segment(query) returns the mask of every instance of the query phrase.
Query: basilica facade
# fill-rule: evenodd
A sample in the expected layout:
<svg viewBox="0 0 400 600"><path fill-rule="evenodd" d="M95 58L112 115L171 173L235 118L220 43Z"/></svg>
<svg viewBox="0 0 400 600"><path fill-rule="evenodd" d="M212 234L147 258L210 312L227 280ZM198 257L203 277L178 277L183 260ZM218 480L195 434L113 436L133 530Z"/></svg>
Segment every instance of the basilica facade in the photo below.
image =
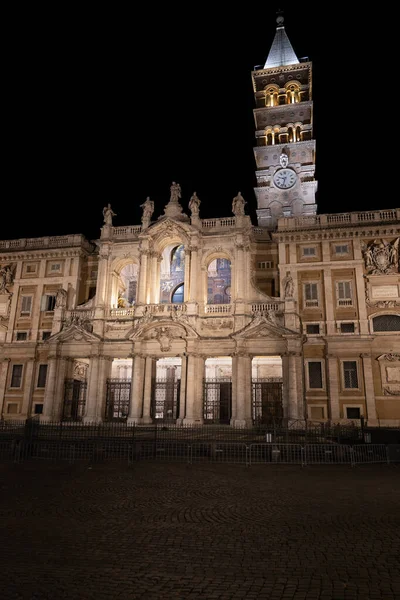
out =
<svg viewBox="0 0 400 600"><path fill-rule="evenodd" d="M100 237L94 244L80 234L0 241L0 410L2 419L25 419L37 414L42 421L122 421L130 423L222 424L241 427L283 419L339 422L364 418L369 424L400 425L400 209L317 215L315 168L315 140L313 136L312 62L297 58L286 33L282 17L278 17L276 33L265 66L252 72L254 96L257 226L246 213L246 201L239 192L232 202L232 215L210 219L201 219L201 199L194 193L186 205L179 183L172 182L161 217L153 220L154 206L149 197L143 204L142 224L114 227L112 205L105 206Z"/></svg>

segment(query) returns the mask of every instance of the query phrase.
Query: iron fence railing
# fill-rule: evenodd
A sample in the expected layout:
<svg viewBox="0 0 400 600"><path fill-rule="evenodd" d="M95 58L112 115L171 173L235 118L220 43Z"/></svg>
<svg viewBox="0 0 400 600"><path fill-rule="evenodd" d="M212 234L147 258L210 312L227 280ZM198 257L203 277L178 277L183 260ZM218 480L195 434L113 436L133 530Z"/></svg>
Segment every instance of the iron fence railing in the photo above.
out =
<svg viewBox="0 0 400 600"><path fill-rule="evenodd" d="M140 426L119 422L86 423L78 422L42 422L34 417L25 421L0 421L0 460L19 462L29 459L67 460L73 462L80 460L98 461L103 460L171 460L192 463L204 461L239 463L248 465L273 463L310 465L315 464L351 464L400 462L400 444L380 444L370 443L369 435L361 428L346 426L309 423L304 421L280 420L267 425L245 428L215 425L198 426L167 424Z"/></svg>

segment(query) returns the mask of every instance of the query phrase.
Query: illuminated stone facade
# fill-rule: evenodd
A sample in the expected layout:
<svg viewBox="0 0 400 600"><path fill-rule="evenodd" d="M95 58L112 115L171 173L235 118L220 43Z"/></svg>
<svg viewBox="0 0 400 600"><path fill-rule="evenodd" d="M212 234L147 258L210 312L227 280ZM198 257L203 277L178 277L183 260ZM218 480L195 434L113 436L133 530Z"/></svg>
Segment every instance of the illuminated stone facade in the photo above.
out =
<svg viewBox="0 0 400 600"><path fill-rule="evenodd" d="M201 219L201 201L194 193L187 207L178 183L173 182L162 216L152 221L154 206L149 198L143 205L142 225L114 227L111 206L105 207L100 239L94 245L80 235L0 241L0 417L19 420L40 413L42 420L125 421L132 423L169 422L188 424L218 423L242 426L281 418L340 421L365 417L370 424L400 424L400 209L316 215L314 174L315 144L312 135L311 63L297 61L281 21L265 67L252 73L256 102L257 227L252 224L240 192L232 201L232 216L212 219ZM277 56L287 57L280 65Z"/></svg>

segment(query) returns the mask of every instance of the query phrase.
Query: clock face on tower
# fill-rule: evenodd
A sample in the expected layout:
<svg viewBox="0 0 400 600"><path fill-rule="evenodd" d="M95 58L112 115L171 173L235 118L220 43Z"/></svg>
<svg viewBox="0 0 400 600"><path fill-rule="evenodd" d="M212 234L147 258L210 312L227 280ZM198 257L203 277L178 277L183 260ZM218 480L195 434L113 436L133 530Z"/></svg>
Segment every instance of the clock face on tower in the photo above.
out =
<svg viewBox="0 0 400 600"><path fill-rule="evenodd" d="M288 168L282 168L275 172L273 177L273 181L276 187L283 189L288 189L294 186L297 180L297 175L292 169Z"/></svg>

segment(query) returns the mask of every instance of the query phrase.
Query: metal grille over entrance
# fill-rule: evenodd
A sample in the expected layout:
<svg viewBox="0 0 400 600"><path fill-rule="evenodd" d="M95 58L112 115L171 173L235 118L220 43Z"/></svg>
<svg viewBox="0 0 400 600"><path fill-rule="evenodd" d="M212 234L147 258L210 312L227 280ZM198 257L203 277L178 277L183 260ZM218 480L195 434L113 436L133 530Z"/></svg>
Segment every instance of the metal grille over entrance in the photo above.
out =
<svg viewBox="0 0 400 600"><path fill-rule="evenodd" d="M130 402L131 383L131 379L108 379L107 382L106 408L105 413L105 421L124 421L128 418Z"/></svg>
<svg viewBox="0 0 400 600"><path fill-rule="evenodd" d="M203 417L205 423L228 424L230 423L232 408L232 385L230 377L221 377L219 378L205 379L204 384L204 394Z"/></svg>
<svg viewBox="0 0 400 600"><path fill-rule="evenodd" d="M274 421L278 421L283 418L282 393L282 378L277 378L272 377L268 378L252 379L252 416L254 424L266 424Z"/></svg>
<svg viewBox="0 0 400 600"><path fill-rule="evenodd" d="M174 422L179 416L180 379L155 379L153 383L153 388L151 408L151 417L157 422Z"/></svg>
<svg viewBox="0 0 400 600"><path fill-rule="evenodd" d="M66 379L64 385L64 398L62 420L66 420L77 421L81 420L84 415L86 400L87 382L73 379Z"/></svg>

